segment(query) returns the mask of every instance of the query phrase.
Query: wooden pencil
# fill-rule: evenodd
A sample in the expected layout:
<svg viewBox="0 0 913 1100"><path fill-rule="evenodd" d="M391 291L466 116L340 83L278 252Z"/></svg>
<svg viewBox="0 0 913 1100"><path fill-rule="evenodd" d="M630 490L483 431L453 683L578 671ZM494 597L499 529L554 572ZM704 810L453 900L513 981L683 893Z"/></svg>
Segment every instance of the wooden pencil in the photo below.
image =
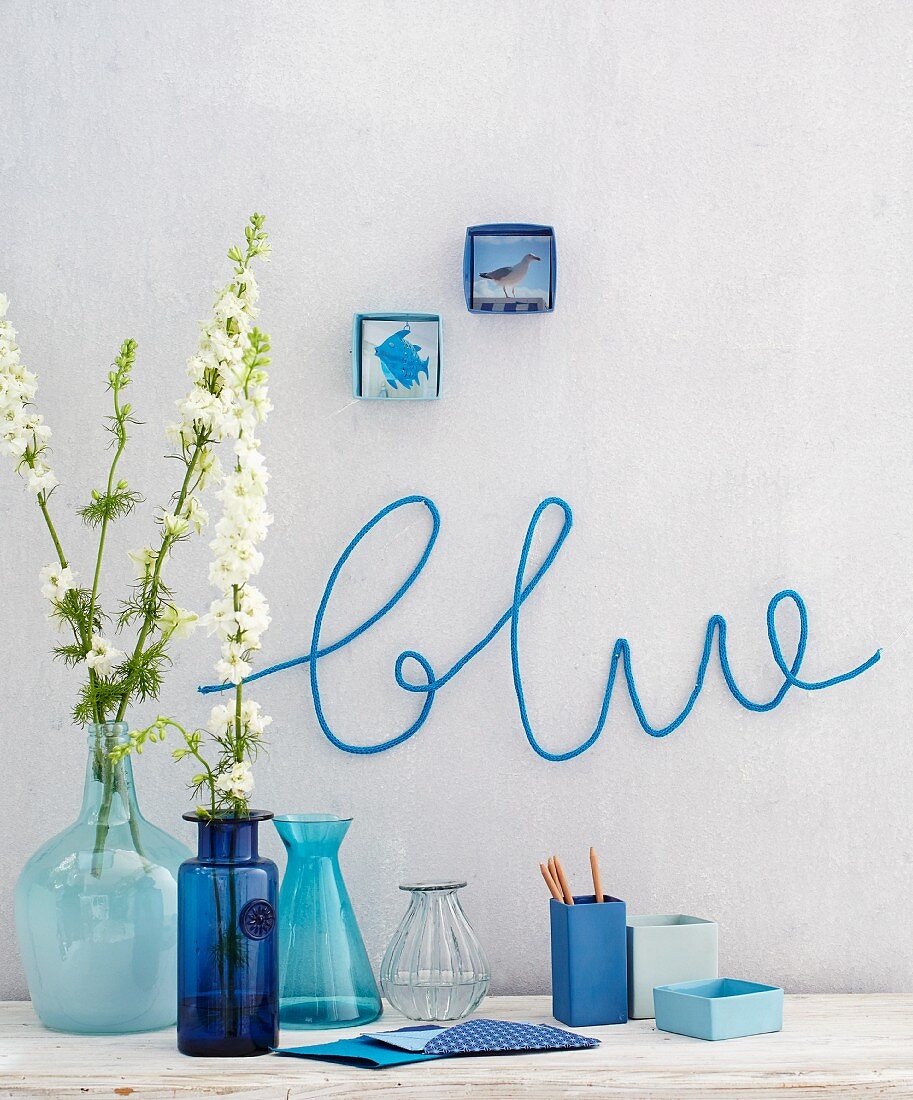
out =
<svg viewBox="0 0 913 1100"><path fill-rule="evenodd" d="M551 894L554 899L563 902L563 897L549 870L544 863L540 863L539 868Z"/></svg>
<svg viewBox="0 0 913 1100"><path fill-rule="evenodd" d="M595 902L604 902L604 895L600 876L598 860L595 850L591 845L589 852L589 856L594 888Z"/></svg>
<svg viewBox="0 0 913 1100"><path fill-rule="evenodd" d="M565 903L569 905L574 905L574 900L565 873L560 861L557 857L553 857L555 871L557 872L557 879L563 893Z"/></svg>

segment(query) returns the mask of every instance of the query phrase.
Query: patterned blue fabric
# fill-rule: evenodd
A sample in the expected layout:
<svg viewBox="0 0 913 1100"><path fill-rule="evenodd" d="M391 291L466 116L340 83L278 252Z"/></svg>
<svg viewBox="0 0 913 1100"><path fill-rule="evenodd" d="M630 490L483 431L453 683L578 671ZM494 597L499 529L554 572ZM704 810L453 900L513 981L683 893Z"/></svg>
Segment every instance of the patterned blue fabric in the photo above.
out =
<svg viewBox="0 0 913 1100"><path fill-rule="evenodd" d="M590 1048L600 1045L598 1040L546 1025L537 1025L485 1019L475 1019L452 1027L431 1039L423 1048L425 1054L448 1055L479 1053L512 1052Z"/></svg>

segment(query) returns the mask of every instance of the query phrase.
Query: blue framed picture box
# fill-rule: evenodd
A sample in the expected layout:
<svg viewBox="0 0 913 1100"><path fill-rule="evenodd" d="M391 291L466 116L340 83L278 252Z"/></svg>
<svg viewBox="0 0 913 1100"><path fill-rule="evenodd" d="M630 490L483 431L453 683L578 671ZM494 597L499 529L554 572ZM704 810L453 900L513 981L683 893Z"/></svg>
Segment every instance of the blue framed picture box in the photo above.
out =
<svg viewBox="0 0 913 1100"><path fill-rule="evenodd" d="M372 400L428 400L440 397L443 354L442 324L440 315L431 313L359 313L354 315L352 345L353 395L357 398Z"/></svg>
<svg viewBox="0 0 913 1100"><path fill-rule="evenodd" d="M552 312L555 303L557 267L555 233L551 226L520 223L500 223L468 227L466 232L463 267L464 292L467 308L472 313L522 314Z"/></svg>

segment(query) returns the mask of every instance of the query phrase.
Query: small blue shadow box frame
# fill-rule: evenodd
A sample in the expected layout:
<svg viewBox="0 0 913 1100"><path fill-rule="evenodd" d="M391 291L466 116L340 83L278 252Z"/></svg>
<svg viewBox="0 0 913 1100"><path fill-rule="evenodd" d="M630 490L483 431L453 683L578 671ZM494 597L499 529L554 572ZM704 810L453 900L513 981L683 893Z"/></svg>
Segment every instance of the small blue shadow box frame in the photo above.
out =
<svg viewBox="0 0 913 1100"><path fill-rule="evenodd" d="M546 313L554 311L556 295L557 261L555 232L552 226L522 223L497 223L467 227L463 263L463 277L465 301L469 312L484 314L515 314Z"/></svg>
<svg viewBox="0 0 913 1100"><path fill-rule="evenodd" d="M443 329L441 315L434 313L356 313L353 318L352 341L352 363L353 397L366 400L434 400L440 397L443 368Z"/></svg>
<svg viewBox="0 0 913 1100"><path fill-rule="evenodd" d="M728 978L685 982L654 987L656 1029L706 1040L720 1040L781 1031L783 1022L784 990L779 987Z"/></svg>
<svg viewBox="0 0 913 1100"><path fill-rule="evenodd" d="M602 903L597 903L594 895L574 896L574 906L550 898L551 957L553 1016L569 1026L590 1026L626 1023L628 1019L626 926L625 901L606 895Z"/></svg>

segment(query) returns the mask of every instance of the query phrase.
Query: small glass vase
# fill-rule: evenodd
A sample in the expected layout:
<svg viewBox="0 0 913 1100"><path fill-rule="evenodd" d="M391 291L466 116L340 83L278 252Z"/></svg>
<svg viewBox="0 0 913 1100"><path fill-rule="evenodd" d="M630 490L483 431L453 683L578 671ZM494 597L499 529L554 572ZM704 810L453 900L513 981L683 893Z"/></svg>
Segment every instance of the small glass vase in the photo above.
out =
<svg viewBox="0 0 913 1100"><path fill-rule="evenodd" d="M286 1029L324 1029L364 1025L382 1015L381 998L339 865L339 849L352 820L316 814L277 816L273 822L289 854L279 898L280 954L280 1023Z"/></svg>
<svg viewBox="0 0 913 1100"><path fill-rule="evenodd" d="M113 764L108 753L128 740L128 724L111 722L88 728L88 759L81 812L75 822L36 851L21 872L15 890L15 910L18 938L34 1010L45 1025L54 1030L90 1034L112 1034L154 1030L172 1025L176 1017L177 914L177 871L189 852L184 845L144 819L138 808L130 757Z"/></svg>
<svg viewBox="0 0 913 1100"><path fill-rule="evenodd" d="M399 888L411 893L409 908L387 949L381 967L381 986L388 1001L409 1019L425 1021L448 1021L462 1018L478 1007L488 991L490 974L486 956L463 911L457 891L466 886L465 882L405 884Z"/></svg>
<svg viewBox="0 0 913 1100"><path fill-rule="evenodd" d="M258 825L273 814L254 810L245 818L202 819L192 811L182 816L198 825L198 855L181 864L178 882L179 927L178 944L178 1049L186 1055L210 1057L239 1057L266 1054L278 1044L278 1014L276 905L278 877L276 864L258 853Z"/></svg>

